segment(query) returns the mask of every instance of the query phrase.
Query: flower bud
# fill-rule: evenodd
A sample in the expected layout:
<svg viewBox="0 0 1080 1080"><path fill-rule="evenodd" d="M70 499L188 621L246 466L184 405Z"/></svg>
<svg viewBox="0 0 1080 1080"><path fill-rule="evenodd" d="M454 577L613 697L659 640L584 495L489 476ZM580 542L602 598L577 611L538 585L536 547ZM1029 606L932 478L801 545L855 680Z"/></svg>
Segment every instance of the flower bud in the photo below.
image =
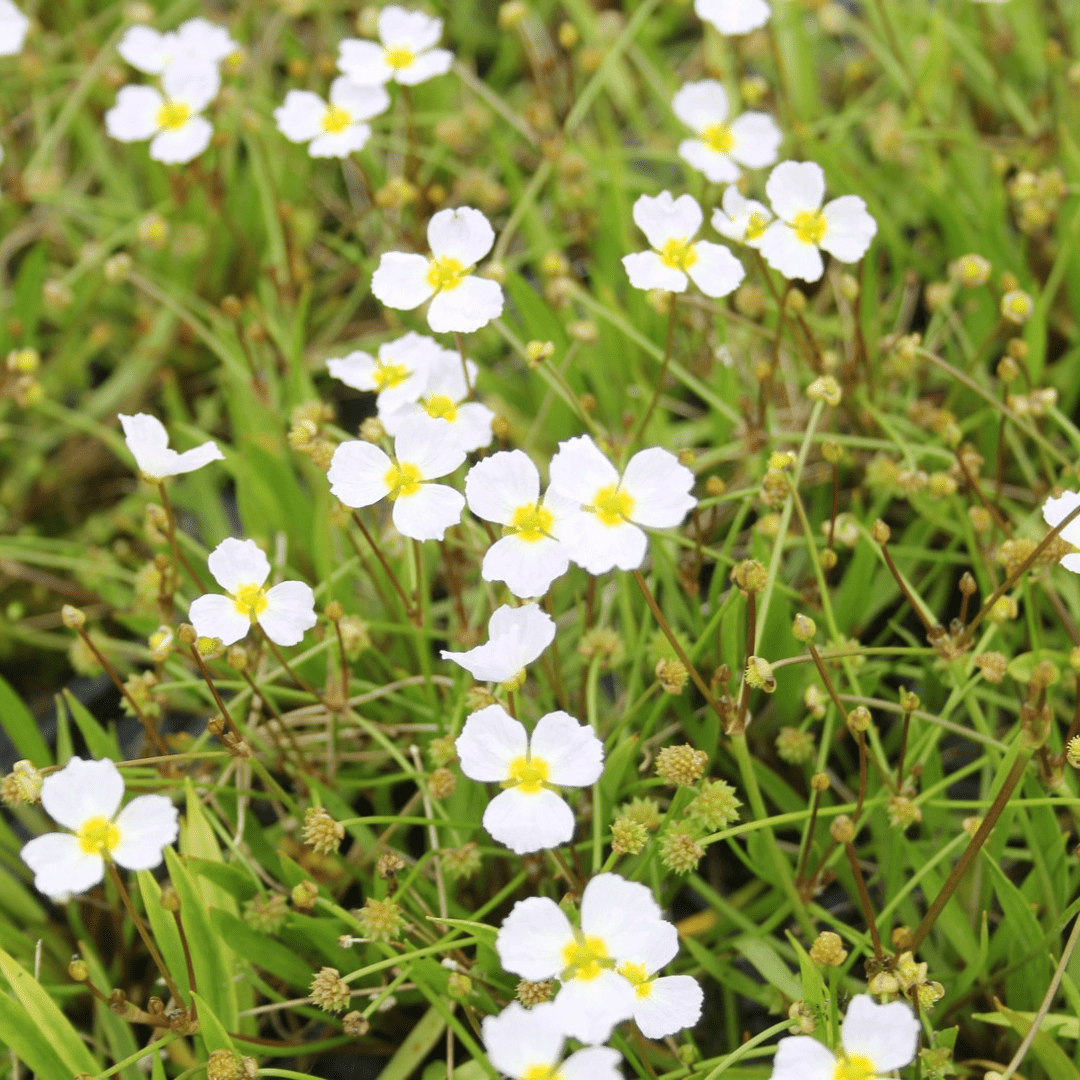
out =
<svg viewBox="0 0 1080 1080"><path fill-rule="evenodd" d="M812 619L801 613L796 615L793 621L792 630L793 635L798 641L803 642L809 641L813 639L816 633L816 624Z"/></svg>
<svg viewBox="0 0 1080 1080"><path fill-rule="evenodd" d="M311 881L302 881L291 889L291 898L294 906L303 911L309 911L314 908L319 891L317 885Z"/></svg>
<svg viewBox="0 0 1080 1080"><path fill-rule="evenodd" d="M89 967L86 961L81 958L76 956L71 961L69 965L69 974L73 981L80 982L84 982L88 980L90 975Z"/></svg>
<svg viewBox="0 0 1080 1080"><path fill-rule="evenodd" d="M771 664L763 658L758 656L751 656L747 658L745 677L747 682L752 688L761 690L766 693L771 693L775 691L777 685Z"/></svg>
<svg viewBox="0 0 1080 1080"><path fill-rule="evenodd" d="M824 931L819 934L809 950L810 959L819 966L838 967L842 965L846 959L848 954L839 935L830 931Z"/></svg>
<svg viewBox="0 0 1080 1080"><path fill-rule="evenodd" d="M768 583L768 570L762 563L753 559L746 559L736 564L732 569L729 579L745 594L758 593L764 590Z"/></svg>
<svg viewBox="0 0 1080 1080"><path fill-rule="evenodd" d="M871 536L874 541L879 544L884 544L888 543L891 536L891 531L888 525L880 519L877 519L871 528Z"/></svg>
<svg viewBox="0 0 1080 1080"><path fill-rule="evenodd" d="M370 1023L361 1012L355 1010L346 1014L342 1019L342 1025L344 1033L351 1037L356 1038L362 1038L370 1031Z"/></svg>
<svg viewBox="0 0 1080 1080"><path fill-rule="evenodd" d="M830 826L830 834L835 841L840 844L848 844L856 837L856 828L851 818L847 815L839 815L833 821Z"/></svg>
<svg viewBox="0 0 1080 1080"><path fill-rule="evenodd" d="M1003 318L1016 325L1023 325L1031 318L1034 308L1034 302L1029 293L1019 289L1014 289L1005 293L1001 301L1001 313Z"/></svg>
<svg viewBox="0 0 1080 1080"><path fill-rule="evenodd" d="M848 716L848 725L851 730L855 732L866 732L870 728L872 720L871 713L865 706L859 705L850 712Z"/></svg>
<svg viewBox="0 0 1080 1080"><path fill-rule="evenodd" d="M820 400L831 406L839 405L842 399L842 392L838 382L832 375L823 375L814 380L808 387L806 391L807 396L813 400Z"/></svg>
<svg viewBox="0 0 1080 1080"><path fill-rule="evenodd" d="M85 613L80 609L72 605L64 604L61 610L61 618L63 625L69 629L77 630L80 629L85 625L86 619Z"/></svg>

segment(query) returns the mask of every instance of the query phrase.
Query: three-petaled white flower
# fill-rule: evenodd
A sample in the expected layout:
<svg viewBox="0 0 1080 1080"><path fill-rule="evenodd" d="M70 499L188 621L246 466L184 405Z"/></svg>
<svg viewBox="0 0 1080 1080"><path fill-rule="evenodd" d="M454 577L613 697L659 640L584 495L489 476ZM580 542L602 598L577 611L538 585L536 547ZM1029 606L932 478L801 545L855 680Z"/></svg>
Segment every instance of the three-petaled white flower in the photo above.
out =
<svg viewBox="0 0 1080 1080"><path fill-rule="evenodd" d="M147 74L161 75L171 65L216 65L240 48L225 28L198 17L188 20L174 31L162 33L143 25L133 26L126 31L118 46L118 53L133 67Z"/></svg>
<svg viewBox="0 0 1080 1080"><path fill-rule="evenodd" d="M920 1025L911 1008L905 1002L897 1001L884 1005L877 1004L866 994L852 998L842 1025L839 1051L835 1054L818 1041L807 1036L787 1037L779 1041L774 1061L772 1080L873 1080L909 1064L915 1057L919 1042Z"/></svg>
<svg viewBox="0 0 1080 1080"><path fill-rule="evenodd" d="M845 263L857 262L866 252L877 230L876 220L868 213L862 197L850 195L837 198L824 205L825 179L823 170L814 162L789 162L780 163L772 170L766 185L766 190L777 218L766 230L759 247L768 264L789 279L798 278L810 282L819 280L825 271L819 248Z"/></svg>
<svg viewBox="0 0 1080 1080"><path fill-rule="evenodd" d="M361 39L349 38L340 41L338 68L355 81L367 85L382 84L392 80L404 85L415 85L449 71L454 57L450 50L434 48L442 34L443 20L391 5L381 9L378 20L379 43Z"/></svg>
<svg viewBox="0 0 1080 1080"><path fill-rule="evenodd" d="M437 332L473 332L501 314L504 303L502 289L496 282L476 276L472 271L493 246L494 232L485 215L475 208L462 207L439 211L429 221L427 233L431 256L398 252L384 253L373 276L372 293L390 308L410 310L431 299L427 317L430 328Z"/></svg>
<svg viewBox="0 0 1080 1080"><path fill-rule="evenodd" d="M226 647L243 638L254 624L258 624L270 640L281 646L291 646L300 643L305 632L316 624L314 592L305 582L285 581L269 588L264 587L271 571L269 560L254 541L226 538L208 556L208 566L213 577L229 595L206 594L193 601L189 610L189 619L200 637L219 638Z"/></svg>
<svg viewBox="0 0 1080 1080"><path fill-rule="evenodd" d="M501 705L494 704L469 715L456 744L463 774L476 781L499 784L505 789L488 804L481 821L491 837L521 855L567 843L573 836L575 820L570 807L555 789L561 787L587 787L597 782L603 770L603 744L591 730L563 711L551 712L540 718L530 737L522 724L508 715Z"/></svg>
<svg viewBox="0 0 1080 1080"><path fill-rule="evenodd" d="M120 414L119 419L123 428L126 444L134 457L141 474L150 482L157 483L166 478L194 471L215 460L223 460L224 456L217 444L211 440L181 454L168 446L169 436L164 426L155 416L141 413L131 416Z"/></svg>
<svg viewBox="0 0 1080 1080"><path fill-rule="evenodd" d="M169 799L161 795L143 795L134 799L117 814L124 794L124 781L116 765L110 760L85 761L74 756L64 768L45 777L41 790L41 804L51 817L70 832L47 833L28 842L22 849L21 857L35 874L35 887L58 902L86 890L103 881L106 859L130 870L152 869L162 862L162 849L176 841L178 834L177 810Z"/></svg>
<svg viewBox="0 0 1080 1080"><path fill-rule="evenodd" d="M465 504L464 496L451 487L430 482L455 471L463 462L466 455L448 426L408 425L395 439L393 458L371 443L360 441L344 442L335 450L328 473L332 494L349 507L361 508L389 498L393 504L392 521L402 535L418 540L442 540L446 529L458 523Z"/></svg>
<svg viewBox="0 0 1080 1080"><path fill-rule="evenodd" d="M744 197L733 184L725 188L720 207L714 209L711 221L713 228L724 237L753 248L760 248L762 238L773 218L772 213L763 203Z"/></svg>
<svg viewBox="0 0 1080 1080"><path fill-rule="evenodd" d="M475 385L477 366L471 361L467 361L468 381L461 357L457 352L440 348L428 370L427 378L417 400L401 403L392 409L384 408L380 397L379 416L389 434L398 435L409 425L433 425L437 428L448 427L462 450L469 453L490 445L494 435L491 424L496 414L481 402L469 401L469 385Z"/></svg>
<svg viewBox="0 0 1080 1080"><path fill-rule="evenodd" d="M533 602L518 607L502 606L495 610L488 623L489 641L466 652L440 651L442 659L452 661L471 673L475 680L500 683L516 689L523 683L527 666L538 658L554 639L556 628L554 620Z"/></svg>
<svg viewBox="0 0 1080 1080"><path fill-rule="evenodd" d="M376 392L379 412L388 414L403 405L418 400L426 384L430 369L443 350L434 339L410 331L402 337L380 345L376 357L364 351L355 351L342 358L330 359L327 364L330 374L353 389Z"/></svg>
<svg viewBox="0 0 1080 1080"><path fill-rule="evenodd" d="M589 436L580 436L562 442L550 465L551 491L578 506L560 527L560 539L572 561L594 576L615 568L634 571L644 562L648 538L641 528L670 528L679 525L697 501L690 493L695 476L668 451L654 446L632 456L621 476Z"/></svg>
<svg viewBox="0 0 1080 1080"><path fill-rule="evenodd" d="M541 499L539 471L522 450L497 452L474 465L466 476L465 494L470 510L479 517L502 526L504 535L489 548L483 559L480 575L487 581L503 581L514 595L523 598L544 596L553 581L568 570L569 557L560 540L562 524L578 505L549 490Z"/></svg>
<svg viewBox="0 0 1080 1080"><path fill-rule="evenodd" d="M371 135L371 128L365 121L385 111L391 102L389 96L382 86L362 86L345 76L338 76L331 85L328 103L314 92L303 90L289 90L282 106L274 110L274 117L280 131L293 143L309 142L309 155L314 158L338 157L343 158L365 146Z"/></svg>
<svg viewBox="0 0 1080 1080"><path fill-rule="evenodd" d="M513 1080L621 1080L622 1074L618 1068L622 1055L611 1047L586 1047L563 1059L563 1047L566 1040L555 1006L550 1002L540 1003L527 1010L515 1000L497 1016L485 1017L481 1028L487 1057L498 1071Z"/></svg>
<svg viewBox="0 0 1080 1080"><path fill-rule="evenodd" d="M764 25L771 13L769 4L764 0L695 0L695 11L700 18L714 26L721 34L728 35L745 34Z"/></svg>
<svg viewBox="0 0 1080 1080"><path fill-rule="evenodd" d="M16 55L22 51L27 33L31 22L16 6L11 0L0 0L0 56L7 56Z"/></svg>
<svg viewBox="0 0 1080 1080"><path fill-rule="evenodd" d="M1053 529L1080 506L1080 492L1065 491L1059 498L1047 498L1042 507L1042 514L1047 524ZM1060 538L1076 547L1080 547L1080 514L1059 532ZM1073 572L1080 573L1080 552L1072 552L1064 555L1060 560L1060 565Z"/></svg>
<svg viewBox="0 0 1080 1080"><path fill-rule="evenodd" d="M164 95L153 87L133 84L120 88L115 105L106 113L106 127L110 136L122 142L150 141L150 158L169 164L186 163L202 153L209 145L213 132L211 123L200 114L218 93L220 82L217 70L214 66L176 63L166 67L161 79Z"/></svg>
<svg viewBox="0 0 1080 1080"><path fill-rule="evenodd" d="M701 1014L704 997L700 984L691 976L679 975L657 977L656 973L674 959L679 947L678 934L674 927L665 922L664 927L672 926L670 931L664 930L642 941L638 952L627 955L615 970L635 987L633 1018L643 1035L651 1039L661 1039L696 1024Z"/></svg>
<svg viewBox="0 0 1080 1080"><path fill-rule="evenodd" d="M699 138L683 140L678 148L680 156L712 182L732 182L738 179L741 165L750 168L760 168L775 163L782 134L771 116L764 112L748 111L729 121L730 102L724 86L718 81L708 79L685 84L674 96L672 106L677 117L697 134Z"/></svg>
<svg viewBox="0 0 1080 1080"><path fill-rule="evenodd" d="M626 255L621 259L633 286L640 289L657 289L683 293L691 279L705 295L715 298L726 296L738 286L745 274L742 264L726 247L706 241L693 241L703 221L702 209L692 195L684 194L675 200L667 190L656 197L640 196L633 206L633 219L645 235L654 250Z"/></svg>
<svg viewBox="0 0 1080 1080"><path fill-rule="evenodd" d="M554 1003L565 1033L589 1044L607 1041L616 1023L631 1018L646 995L639 997L636 983L619 972L625 964L642 965L642 956L662 954L654 939L678 942L675 927L662 919L660 910L649 888L608 872L592 877L582 894L579 925L575 928L558 904L549 898L533 897L517 902L503 923L495 942L503 968L531 981L558 978L562 984Z"/></svg>

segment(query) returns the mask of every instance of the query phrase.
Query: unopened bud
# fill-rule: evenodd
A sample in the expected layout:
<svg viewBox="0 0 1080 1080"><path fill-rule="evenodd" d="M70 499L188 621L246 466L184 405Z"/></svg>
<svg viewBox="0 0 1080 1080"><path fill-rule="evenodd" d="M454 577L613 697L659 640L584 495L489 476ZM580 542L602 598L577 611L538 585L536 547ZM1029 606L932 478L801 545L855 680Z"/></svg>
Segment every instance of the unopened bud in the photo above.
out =
<svg viewBox="0 0 1080 1080"><path fill-rule="evenodd" d="M887 524L879 518L874 523L870 530L872 539L879 544L885 544L889 542L891 535L891 530Z"/></svg>
<svg viewBox="0 0 1080 1080"><path fill-rule="evenodd" d="M798 641L803 642L809 641L813 639L816 633L816 625L814 620L801 613L796 615L793 621L792 630L793 635Z"/></svg>
<svg viewBox="0 0 1080 1080"><path fill-rule="evenodd" d="M866 732L870 728L872 720L871 714L865 706L860 705L853 709L848 716L848 724L851 730L858 732Z"/></svg>
<svg viewBox="0 0 1080 1080"><path fill-rule="evenodd" d="M777 684L774 676L772 667L767 660L758 656L750 656L747 660L745 676L747 682L752 688L761 690L768 694L774 692Z"/></svg>
<svg viewBox="0 0 1080 1080"><path fill-rule="evenodd" d="M69 629L77 630L82 628L85 625L86 619L85 613L80 609L71 605L65 604L61 610L61 618L63 625Z"/></svg>
<svg viewBox="0 0 1080 1080"><path fill-rule="evenodd" d="M831 375L825 375L817 378L808 386L806 393L809 398L822 401L831 406L839 405L843 397L839 382Z"/></svg>
<svg viewBox="0 0 1080 1080"><path fill-rule="evenodd" d="M84 982L88 980L90 975L89 967L86 961L79 957L75 957L70 962L68 971L71 978L77 982Z"/></svg>
<svg viewBox="0 0 1080 1080"><path fill-rule="evenodd" d="M830 827L830 834L835 841L840 844L848 844L856 837L856 828L854 823L848 815L839 815L832 823Z"/></svg>

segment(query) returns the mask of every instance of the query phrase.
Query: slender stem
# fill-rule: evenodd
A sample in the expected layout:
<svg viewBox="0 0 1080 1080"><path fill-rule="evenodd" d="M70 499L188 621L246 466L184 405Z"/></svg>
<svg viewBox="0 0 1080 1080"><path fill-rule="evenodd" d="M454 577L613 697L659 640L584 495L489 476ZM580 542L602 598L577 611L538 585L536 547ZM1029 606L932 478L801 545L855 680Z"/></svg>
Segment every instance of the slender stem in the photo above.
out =
<svg viewBox="0 0 1080 1080"><path fill-rule="evenodd" d="M906 753L908 742L911 718L912 714L910 710L904 710L903 724L900 748L899 750L897 770L897 789L901 790L903 786Z"/></svg>
<svg viewBox="0 0 1080 1080"><path fill-rule="evenodd" d="M284 732L297 756L297 762L301 770L306 770L303 752L290 725L286 721L267 694L260 690L248 671L241 670L242 676L248 684L252 692L253 698L265 704ZM276 734L274 740L279 750L284 749Z"/></svg>
<svg viewBox="0 0 1080 1080"><path fill-rule="evenodd" d="M932 623L899 572L888 549L887 542L879 544L882 554L887 566L897 583L902 593L922 623L931 640L940 628Z"/></svg>
<svg viewBox="0 0 1080 1080"><path fill-rule="evenodd" d="M279 648L267 634L261 625L256 624L261 635L264 639L278 662L298 687L305 692L309 693L321 702L321 695L295 672Z"/></svg>
<svg viewBox="0 0 1080 1080"><path fill-rule="evenodd" d="M856 730L859 754L859 786L857 804L855 814L856 821L861 815L865 800L867 785L867 750L865 734L862 730Z"/></svg>
<svg viewBox="0 0 1080 1080"><path fill-rule="evenodd" d="M204 594L208 591L206 584L179 547L177 539L177 528L175 514L164 481L157 484L167 520L167 535L173 559L173 579L170 599L177 585L179 577L179 566L183 566L191 578Z"/></svg>
<svg viewBox="0 0 1080 1080"><path fill-rule="evenodd" d="M197 985L192 956L182 921L179 909L172 912L184 954L190 990L197 994ZM190 1018L193 1023L197 1018L197 1005L193 997L190 1012Z"/></svg>
<svg viewBox="0 0 1080 1080"><path fill-rule="evenodd" d="M876 959L880 963L884 963L884 952L867 889L853 844L849 841L844 845L853 874L871 936Z"/></svg>
<svg viewBox="0 0 1080 1080"><path fill-rule="evenodd" d="M383 568L399 596L401 600L408 618L412 619L413 615L412 607L399 580L376 543L370 532L363 523L358 513L353 511L352 518L364 536Z"/></svg>
<svg viewBox="0 0 1080 1080"><path fill-rule="evenodd" d="M630 441L631 446L646 433L648 425L657 406L667 375L672 356L675 330L677 319L677 299L676 294L669 294L669 315L664 354L651 399L643 417Z"/></svg>
<svg viewBox="0 0 1080 1080"><path fill-rule="evenodd" d="M243 738L214 682L211 674L196 645L192 643L190 650L203 678L211 692L223 720L228 726L235 738L239 740Z"/></svg>
<svg viewBox="0 0 1080 1080"><path fill-rule="evenodd" d="M810 848L818 814L822 792L814 787L812 791L809 821L802 841L795 879L796 888L801 884L808 860Z"/></svg>
<svg viewBox="0 0 1080 1080"><path fill-rule="evenodd" d="M443 875L441 859L436 857L433 861L440 915L444 919L448 917L448 899ZM418 784L421 794L426 816L430 821L434 822L433 806L425 779L420 779ZM419 779L424 776L423 765L418 747L413 745L408 748ZM440 845L437 827L434 823L428 825L428 834L430 849L437 853Z"/></svg>

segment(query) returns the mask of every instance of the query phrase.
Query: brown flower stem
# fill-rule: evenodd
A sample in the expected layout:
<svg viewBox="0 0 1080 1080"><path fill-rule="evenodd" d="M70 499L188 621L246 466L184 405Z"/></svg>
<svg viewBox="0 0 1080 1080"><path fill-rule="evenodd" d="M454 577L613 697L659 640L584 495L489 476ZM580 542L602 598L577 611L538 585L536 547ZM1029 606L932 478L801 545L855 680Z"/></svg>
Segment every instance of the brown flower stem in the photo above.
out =
<svg viewBox="0 0 1080 1080"><path fill-rule="evenodd" d="M248 671L242 669L241 674L250 687L254 698L265 704L284 732L290 743L297 757L297 763L301 770L306 771L303 752L290 725L287 724L280 712L266 693L260 690ZM279 750L285 749L276 736L274 740Z"/></svg>
<svg viewBox="0 0 1080 1080"><path fill-rule="evenodd" d="M212 695L223 720L236 738L240 740L242 736L215 684L211 674L202 656L199 652L197 645L193 644L189 647L191 654L195 660L200 672Z"/></svg>
<svg viewBox="0 0 1080 1080"><path fill-rule="evenodd" d="M363 523L358 513L354 510L352 514L352 518L367 541L399 596L404 607L407 617L411 620L413 616L413 609L400 582L369 531Z"/></svg>
<svg viewBox="0 0 1080 1080"><path fill-rule="evenodd" d="M836 520L838 515L839 503L839 472L838 467L834 462L832 465L832 482L831 503L830 520L827 543L827 549L832 550L834 546Z"/></svg>
<svg viewBox="0 0 1080 1080"><path fill-rule="evenodd" d="M932 623L927 616L899 572L888 549L888 541L880 544L882 554L887 566L897 583L903 595L922 623L928 635L931 639L938 633L939 627Z"/></svg>
<svg viewBox="0 0 1080 1080"><path fill-rule="evenodd" d="M321 695L295 672L277 645L269 637L261 625L256 624L261 635L266 642L277 661L291 678L298 688L314 696L317 700L321 700Z"/></svg>
<svg viewBox="0 0 1080 1080"><path fill-rule="evenodd" d="M821 655L812 641L806 641L808 650L826 690L837 709L846 727L848 723L848 714L824 665Z"/></svg>
<svg viewBox="0 0 1080 1080"><path fill-rule="evenodd" d="M903 717L903 724L900 748L899 750L897 770L897 789L901 790L903 785L906 753L908 743L910 723L912 714L910 710L905 710Z"/></svg>
<svg viewBox="0 0 1080 1080"><path fill-rule="evenodd" d="M632 446L644 435L660 398L667 375L673 350L675 329L677 321L677 299L675 294L669 294L669 315L664 354L651 399L645 413L642 418L628 444Z"/></svg>
<svg viewBox="0 0 1080 1080"><path fill-rule="evenodd" d="M856 730L859 754L859 786L857 804L854 816L855 821L860 819L864 804L867 788L867 750L865 734L862 730Z"/></svg>
<svg viewBox="0 0 1080 1080"><path fill-rule="evenodd" d="M173 916L184 953L190 989L193 993L197 993L197 985L191 953L179 910L173 910ZM193 997L189 1016L193 1022L197 1019L197 1005Z"/></svg>
<svg viewBox="0 0 1080 1080"><path fill-rule="evenodd" d="M981 823L976 833L955 866L912 936L910 947L912 952L916 951L929 932L992 831L1015 789L1021 780L1031 756L1031 751L1022 749Z"/></svg>
<svg viewBox="0 0 1080 1080"><path fill-rule="evenodd" d="M848 857L872 940L876 959L880 963L884 963L884 953L870 899L853 844L849 840L844 846Z"/></svg>
<svg viewBox="0 0 1080 1080"><path fill-rule="evenodd" d="M813 835L815 829L822 793L816 788L812 788L812 793L809 820L802 840L795 878L795 888L800 888L808 859Z"/></svg>
<svg viewBox="0 0 1080 1080"><path fill-rule="evenodd" d="M1012 535L1012 527L999 508L985 497L977 478L973 476L967 466L960 448L956 447L954 453L959 467L964 477L965 481L980 503L992 517L1000 529L1007 535ZM1005 418L1003 414L1002 425Z"/></svg>
<svg viewBox="0 0 1080 1080"><path fill-rule="evenodd" d="M166 514L167 524L167 536L173 560L173 578L169 595L170 602L177 586L179 577L179 567L183 566L193 581L204 594L208 591L206 584L180 549L177 539L177 528L175 514L165 484L162 480L158 485L163 508Z"/></svg>
<svg viewBox="0 0 1080 1080"><path fill-rule="evenodd" d="M754 650L756 638L756 594L752 592L747 592L747 636L746 659L744 666L744 673ZM734 731L741 732L745 730L745 719L747 714L751 690L749 683L744 674Z"/></svg>

